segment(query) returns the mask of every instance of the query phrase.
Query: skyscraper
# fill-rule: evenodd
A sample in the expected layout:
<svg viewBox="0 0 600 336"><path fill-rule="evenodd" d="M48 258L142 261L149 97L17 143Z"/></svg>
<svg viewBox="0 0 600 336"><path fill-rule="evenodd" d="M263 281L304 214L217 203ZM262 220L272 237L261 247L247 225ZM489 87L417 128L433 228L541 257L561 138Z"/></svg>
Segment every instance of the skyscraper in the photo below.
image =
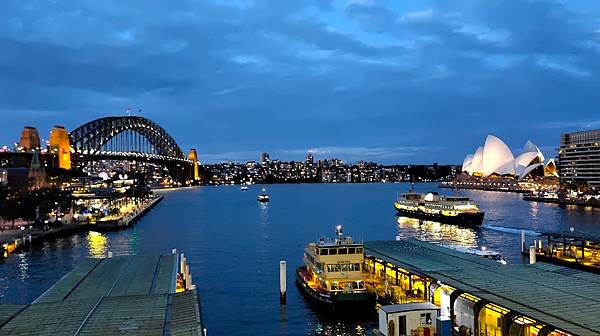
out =
<svg viewBox="0 0 600 336"><path fill-rule="evenodd" d="M600 130L592 130L562 134L559 150L559 175L562 180L568 182L578 182L582 181L586 182L591 186L600 186Z"/></svg>
<svg viewBox="0 0 600 336"><path fill-rule="evenodd" d="M313 154L309 152L307 155L306 160L306 164L311 165L315 162L314 161Z"/></svg>
<svg viewBox="0 0 600 336"><path fill-rule="evenodd" d="M268 165L270 161L270 158L268 153L265 152L261 154L261 164L264 165Z"/></svg>

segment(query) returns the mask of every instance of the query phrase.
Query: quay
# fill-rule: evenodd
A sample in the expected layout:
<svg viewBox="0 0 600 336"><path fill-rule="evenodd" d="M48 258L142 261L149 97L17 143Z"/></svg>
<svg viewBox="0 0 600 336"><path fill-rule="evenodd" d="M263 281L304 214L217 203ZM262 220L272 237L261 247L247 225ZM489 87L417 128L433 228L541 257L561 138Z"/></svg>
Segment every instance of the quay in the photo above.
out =
<svg viewBox="0 0 600 336"><path fill-rule="evenodd" d="M505 192L526 193L530 192L530 189L526 187L520 186L519 183L511 181L510 182L502 181L494 182L496 181L461 182L463 181L444 181L437 185L441 188L446 188L469 189L477 190L494 191Z"/></svg>
<svg viewBox="0 0 600 336"><path fill-rule="evenodd" d="M365 243L365 270L368 274L367 288L391 303L431 302L440 308L440 315L451 320L452 335L503 336L513 335L558 336L576 335L583 336L600 336L600 275L582 270L541 262L525 265L503 265L494 261L448 249L414 239L406 239L397 241L373 241Z"/></svg>
<svg viewBox="0 0 600 336"><path fill-rule="evenodd" d="M119 219L104 221L98 221L94 223L68 224L64 224L58 228L47 230L35 230L25 229L18 233L3 238L0 234L0 259L4 258L13 253L16 253L28 246L48 240L73 234L82 232L95 231L100 232L109 231L113 231L127 228L133 225L143 217L153 208L165 198L162 195L154 198L145 204L139 209Z"/></svg>
<svg viewBox="0 0 600 336"><path fill-rule="evenodd" d="M596 199L585 200L585 199L560 198L556 197L551 197L537 196L528 194L523 197L523 200L528 201L534 202L549 203L556 204L562 206L576 206L596 208L600 208L600 202Z"/></svg>
<svg viewBox="0 0 600 336"><path fill-rule="evenodd" d="M541 234L540 239L534 241L531 245L538 260L584 270L595 273L600 274L600 235L587 232L560 231L554 232L545 232ZM522 253L528 256L530 252L527 246L523 243Z"/></svg>
<svg viewBox="0 0 600 336"><path fill-rule="evenodd" d="M179 256L174 250L172 254L157 256L123 256L101 259L87 259L66 275L31 304L23 305L0 304L0 335L115 335L119 334L138 335L206 335L202 322L199 295L189 276L187 264L183 255Z"/></svg>

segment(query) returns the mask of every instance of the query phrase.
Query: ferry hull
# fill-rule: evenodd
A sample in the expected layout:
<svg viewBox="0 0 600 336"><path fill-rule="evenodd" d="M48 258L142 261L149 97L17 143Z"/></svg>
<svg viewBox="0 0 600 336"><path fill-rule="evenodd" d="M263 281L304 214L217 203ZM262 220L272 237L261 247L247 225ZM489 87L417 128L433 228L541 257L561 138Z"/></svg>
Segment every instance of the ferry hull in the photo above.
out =
<svg viewBox="0 0 600 336"><path fill-rule="evenodd" d="M467 213L461 213L455 216L446 216L439 214L435 214L427 213L420 211L415 211L404 209L399 208L396 205L395 207L399 215L406 217L414 218L418 219L434 221L442 223L463 226L479 226L482 224L485 212Z"/></svg>
<svg viewBox="0 0 600 336"><path fill-rule="evenodd" d="M305 281L301 273L302 268L298 268L296 272L296 284L302 293L309 301L315 307L334 314L355 315L362 315L366 313L374 313L376 303L375 294L367 292L367 291L359 293L325 293L316 291L309 286Z"/></svg>

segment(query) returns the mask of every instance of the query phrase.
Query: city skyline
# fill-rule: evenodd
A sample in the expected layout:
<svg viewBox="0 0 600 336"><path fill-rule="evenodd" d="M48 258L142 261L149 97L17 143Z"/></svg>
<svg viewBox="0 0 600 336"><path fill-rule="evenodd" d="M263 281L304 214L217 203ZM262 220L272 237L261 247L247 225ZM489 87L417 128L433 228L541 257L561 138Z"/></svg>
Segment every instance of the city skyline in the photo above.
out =
<svg viewBox="0 0 600 336"><path fill-rule="evenodd" d="M599 5L584 1L488 1L484 2L406 1L399 5L391 1L349 1L345 2L313 1L301 2L235 1L228 4L180 2L176 7L144 2L144 15L138 15L142 2L90 4L71 2L41 4L24 1L8 4L0 16L0 44L4 51L0 89L1 145L16 143L23 126L35 126L46 141L51 127L60 124L69 130L100 116L125 115L128 107L164 126L184 148L197 148L201 162L258 160L262 151L284 161L301 160L311 150L317 159L334 157L351 162L361 160L385 163L421 163L460 164L467 153L489 132L503 138L512 149L519 149L528 139L536 143L547 157L553 157L563 132L600 128L592 109L600 103L597 75L600 69Z"/></svg>

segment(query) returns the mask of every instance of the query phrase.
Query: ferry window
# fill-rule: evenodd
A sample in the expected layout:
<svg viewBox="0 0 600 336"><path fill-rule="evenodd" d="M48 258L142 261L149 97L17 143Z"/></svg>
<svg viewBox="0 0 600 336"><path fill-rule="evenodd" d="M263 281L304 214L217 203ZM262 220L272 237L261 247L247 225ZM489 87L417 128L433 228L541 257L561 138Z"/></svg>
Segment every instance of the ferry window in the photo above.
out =
<svg viewBox="0 0 600 336"><path fill-rule="evenodd" d="M348 254L354 254L356 253L356 249L354 248L348 248Z"/></svg>
<svg viewBox="0 0 600 336"><path fill-rule="evenodd" d="M320 255L328 255L328 249L326 248L321 248L323 249L319 249L320 253Z"/></svg>
<svg viewBox="0 0 600 336"><path fill-rule="evenodd" d="M331 283L331 290L338 290L338 283L334 282L335 283Z"/></svg>
<svg viewBox="0 0 600 336"><path fill-rule="evenodd" d="M337 250L336 248L333 248L329 249L329 254L331 255L335 255L337 254Z"/></svg>
<svg viewBox="0 0 600 336"><path fill-rule="evenodd" d="M357 282L359 290L360 289L364 289L365 287L364 288L364 283L362 281L358 281L360 282Z"/></svg>
<svg viewBox="0 0 600 336"><path fill-rule="evenodd" d="M327 265L327 271L330 272L334 272L334 265Z"/></svg>
<svg viewBox="0 0 600 336"><path fill-rule="evenodd" d="M353 282L351 283L352 289L358 289L358 284L357 282Z"/></svg>
<svg viewBox="0 0 600 336"><path fill-rule="evenodd" d="M354 265L353 270L356 271L360 271L360 265L361 264L357 263L352 264Z"/></svg>
<svg viewBox="0 0 600 336"><path fill-rule="evenodd" d="M339 248L338 250L338 254L347 254L347 249L345 248Z"/></svg>
<svg viewBox="0 0 600 336"><path fill-rule="evenodd" d="M356 253L358 254L362 254L363 253L363 249L361 248L356 248Z"/></svg>
<svg viewBox="0 0 600 336"><path fill-rule="evenodd" d="M339 265L335 265L334 267L334 271L336 272L340 272L341 270L341 266Z"/></svg>
<svg viewBox="0 0 600 336"><path fill-rule="evenodd" d="M350 271L349 270L349 264L342 264L341 267L341 271L346 272Z"/></svg>

